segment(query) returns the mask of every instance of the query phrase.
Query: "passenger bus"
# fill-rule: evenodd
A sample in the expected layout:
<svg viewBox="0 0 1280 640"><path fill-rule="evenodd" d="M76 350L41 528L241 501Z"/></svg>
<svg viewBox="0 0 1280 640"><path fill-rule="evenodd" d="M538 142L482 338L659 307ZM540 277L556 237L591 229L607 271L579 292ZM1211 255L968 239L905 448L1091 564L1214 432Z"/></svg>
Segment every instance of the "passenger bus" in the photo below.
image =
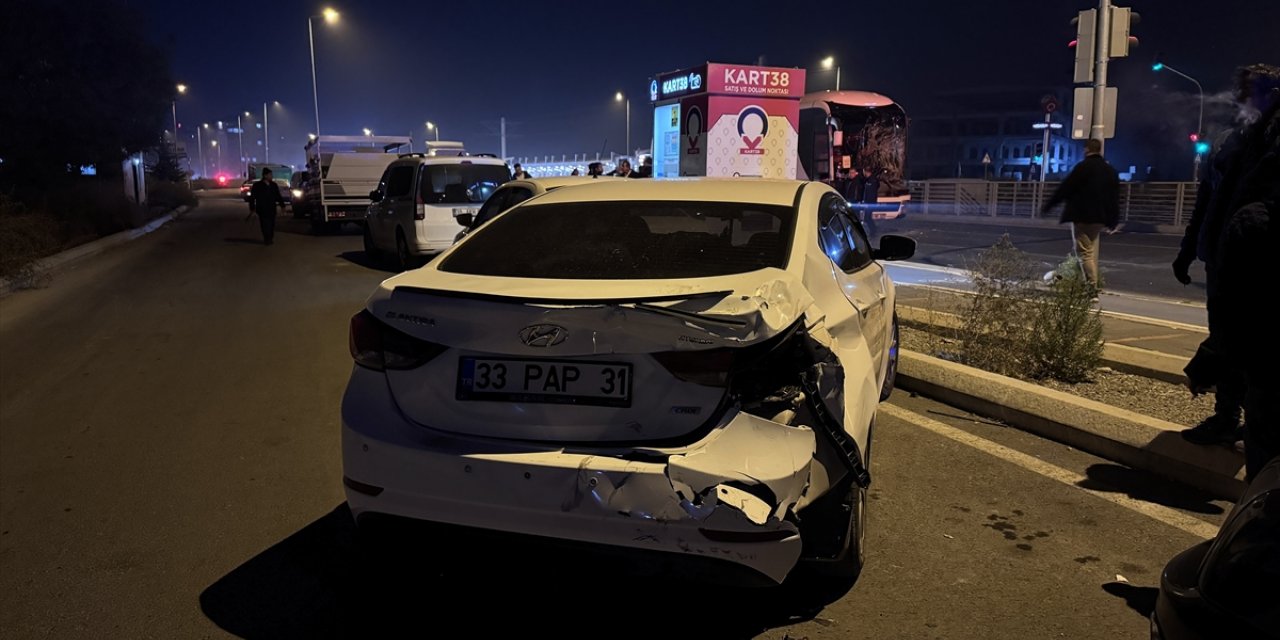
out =
<svg viewBox="0 0 1280 640"><path fill-rule="evenodd" d="M800 107L800 130L798 144L801 179L831 182L840 176L846 169L870 167L879 179L880 185L876 204L857 206L878 219L894 219L902 216L909 198L906 180L906 152L908 120L904 109L890 98L877 93L861 91L823 91L804 95Z"/></svg>

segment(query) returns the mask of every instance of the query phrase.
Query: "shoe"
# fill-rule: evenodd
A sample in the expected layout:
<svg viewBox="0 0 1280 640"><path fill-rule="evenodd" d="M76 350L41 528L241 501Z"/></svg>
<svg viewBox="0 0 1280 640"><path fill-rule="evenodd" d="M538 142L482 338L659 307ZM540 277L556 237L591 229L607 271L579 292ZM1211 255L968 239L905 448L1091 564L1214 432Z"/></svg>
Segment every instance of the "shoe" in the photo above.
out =
<svg viewBox="0 0 1280 640"><path fill-rule="evenodd" d="M1216 445L1220 444L1231 445L1237 440L1236 432L1239 425L1236 421L1216 415L1207 418L1196 426L1182 431L1181 436L1190 443L1201 445Z"/></svg>

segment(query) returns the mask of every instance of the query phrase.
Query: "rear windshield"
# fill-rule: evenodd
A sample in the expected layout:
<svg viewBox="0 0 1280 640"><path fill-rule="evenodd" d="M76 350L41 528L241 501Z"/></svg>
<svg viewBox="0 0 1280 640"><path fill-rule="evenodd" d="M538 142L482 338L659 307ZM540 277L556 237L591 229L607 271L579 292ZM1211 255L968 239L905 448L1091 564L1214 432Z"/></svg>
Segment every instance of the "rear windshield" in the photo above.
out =
<svg viewBox="0 0 1280 640"><path fill-rule="evenodd" d="M420 182L420 190L423 202L427 204L450 204L483 203L493 192L499 186L510 180L510 173L505 165L475 164L459 164L455 165L424 165Z"/></svg>
<svg viewBox="0 0 1280 640"><path fill-rule="evenodd" d="M794 226L794 213L791 207L739 203L650 201L646 202L596 202L535 205L513 209L484 226L455 249L439 266L440 271L478 275L554 279L673 279L706 277L743 273L769 267L785 268Z"/></svg>

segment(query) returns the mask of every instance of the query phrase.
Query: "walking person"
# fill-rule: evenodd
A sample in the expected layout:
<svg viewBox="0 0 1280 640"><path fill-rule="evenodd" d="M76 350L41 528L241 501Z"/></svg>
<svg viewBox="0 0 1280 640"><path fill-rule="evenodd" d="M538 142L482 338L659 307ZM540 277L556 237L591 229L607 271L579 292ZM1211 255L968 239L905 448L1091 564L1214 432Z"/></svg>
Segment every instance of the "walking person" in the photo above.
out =
<svg viewBox="0 0 1280 640"><path fill-rule="evenodd" d="M512 176L512 180L530 179L530 174L521 167L523 166L519 163L514 164L514 170Z"/></svg>
<svg viewBox="0 0 1280 640"><path fill-rule="evenodd" d="M1090 139L1085 143L1086 158L1076 165L1043 207L1044 214L1057 204L1066 202L1060 222L1073 224L1076 246L1085 276L1099 293L1102 287L1098 267L1100 237L1103 230L1114 231L1119 221L1119 173L1102 157L1102 144L1100 140Z"/></svg>
<svg viewBox="0 0 1280 640"><path fill-rule="evenodd" d="M258 216L263 239L264 245L272 245L278 204L282 209L286 204L279 190L279 186L274 182L272 171L268 169L263 169L261 179L251 186L249 203L251 211Z"/></svg>

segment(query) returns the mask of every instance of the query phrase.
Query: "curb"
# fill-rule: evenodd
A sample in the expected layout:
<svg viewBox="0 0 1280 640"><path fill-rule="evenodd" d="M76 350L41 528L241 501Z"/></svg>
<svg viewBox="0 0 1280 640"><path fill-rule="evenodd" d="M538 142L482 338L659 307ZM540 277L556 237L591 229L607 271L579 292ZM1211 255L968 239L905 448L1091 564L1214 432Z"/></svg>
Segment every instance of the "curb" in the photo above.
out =
<svg viewBox="0 0 1280 640"><path fill-rule="evenodd" d="M1220 498L1236 500L1244 489L1242 455L1229 448L1196 446L1180 438L1181 426L1062 392L903 349L899 364L899 387L989 418L1000 420L1022 430L1063 443L1104 458L1200 489Z"/></svg>
<svg viewBox="0 0 1280 640"><path fill-rule="evenodd" d="M1126 345L1104 342L1101 361L1104 365L1121 372L1159 380L1180 385L1185 382L1184 368L1187 358ZM939 328L954 329L960 327L961 317L955 314L899 305L897 309L900 320L909 326L914 325L929 329Z"/></svg>
<svg viewBox="0 0 1280 640"><path fill-rule="evenodd" d="M42 275L51 275L57 271L87 258L95 256L109 249L146 235L190 211L192 206L182 205L138 228L122 231L72 248L36 261L35 271ZM0 279L0 297L4 297L20 289L10 279Z"/></svg>

